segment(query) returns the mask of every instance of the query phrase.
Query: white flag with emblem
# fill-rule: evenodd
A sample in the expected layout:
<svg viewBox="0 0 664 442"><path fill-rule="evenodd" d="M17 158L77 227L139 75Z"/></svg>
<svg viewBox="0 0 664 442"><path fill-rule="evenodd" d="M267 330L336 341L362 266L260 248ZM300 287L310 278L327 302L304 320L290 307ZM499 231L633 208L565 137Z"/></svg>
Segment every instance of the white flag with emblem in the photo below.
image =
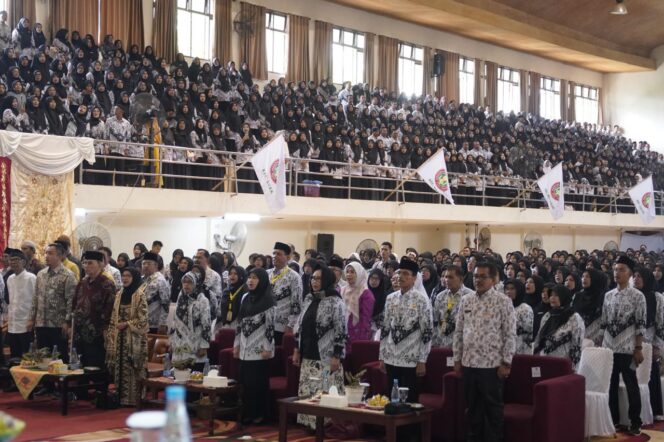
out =
<svg viewBox="0 0 664 442"><path fill-rule="evenodd" d="M656 216L656 211L652 175L630 189L628 193L640 216L644 224L648 224L654 220Z"/></svg>
<svg viewBox="0 0 664 442"><path fill-rule="evenodd" d="M449 176L447 171L445 157L444 159L445 149L440 149L439 151L420 166L417 170L417 172L423 181L428 184L431 188L443 196L453 205L455 204L451 193Z"/></svg>
<svg viewBox="0 0 664 442"><path fill-rule="evenodd" d="M283 136L283 132L278 132L273 139L252 157L251 161L266 200L269 210L273 213L277 212L285 207L286 201L285 151L288 146Z"/></svg>
<svg viewBox="0 0 664 442"><path fill-rule="evenodd" d="M537 183L547 203L553 217L556 220L562 217L564 213L564 188L562 168L562 162L554 167L537 181Z"/></svg>

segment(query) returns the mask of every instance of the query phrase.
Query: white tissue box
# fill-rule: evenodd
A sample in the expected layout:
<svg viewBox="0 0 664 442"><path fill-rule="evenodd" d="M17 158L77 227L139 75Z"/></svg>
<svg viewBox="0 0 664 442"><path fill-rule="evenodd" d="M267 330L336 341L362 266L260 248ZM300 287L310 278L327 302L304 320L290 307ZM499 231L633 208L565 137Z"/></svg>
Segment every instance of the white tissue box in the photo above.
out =
<svg viewBox="0 0 664 442"><path fill-rule="evenodd" d="M215 377L206 376L203 380L203 386L210 387L228 387L228 378L224 376L213 376Z"/></svg>
<svg viewBox="0 0 664 442"><path fill-rule="evenodd" d="M320 403L321 406L325 406L337 408L342 408L348 406L348 400L347 396L325 394L321 396Z"/></svg>

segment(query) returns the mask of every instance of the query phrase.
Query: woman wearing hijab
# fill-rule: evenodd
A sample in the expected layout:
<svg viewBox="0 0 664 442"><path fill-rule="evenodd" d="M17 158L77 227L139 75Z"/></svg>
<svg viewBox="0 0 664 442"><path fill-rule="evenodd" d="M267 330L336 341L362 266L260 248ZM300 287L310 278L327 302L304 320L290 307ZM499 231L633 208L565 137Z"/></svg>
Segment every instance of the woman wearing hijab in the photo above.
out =
<svg viewBox="0 0 664 442"><path fill-rule="evenodd" d="M12 41L16 49L23 55L27 56L31 59L32 58L35 46L33 39L32 31L30 28L30 21L27 17L22 17L17 24L16 27L12 33Z"/></svg>
<svg viewBox="0 0 664 442"><path fill-rule="evenodd" d="M231 266L228 271L228 284L222 293L220 308L220 313L217 322L217 328L235 328L240 308L242 297L247 291L246 280L247 282L247 273L243 267L239 266Z"/></svg>
<svg viewBox="0 0 664 442"><path fill-rule="evenodd" d="M435 264L430 260L426 260L421 267L422 281L427 295L431 300L433 295L434 296L436 288L437 288L440 282L440 278L437 271Z"/></svg>
<svg viewBox="0 0 664 442"><path fill-rule="evenodd" d="M269 276L265 269L255 268L249 272L246 284L248 291L242 295L237 321L234 345L234 357L240 360L240 382L243 386L244 421L260 425L268 416L267 398L269 393L269 375L270 361L275 355L274 327L276 314L276 303L272 293Z"/></svg>
<svg viewBox="0 0 664 442"><path fill-rule="evenodd" d="M581 357L582 343L585 333L585 328L582 317L572 309L572 293L565 286L558 284L553 287L549 295L551 310L544 315L540 329L535 340L534 353L538 354L561 357L570 359L575 370Z"/></svg>
<svg viewBox="0 0 664 442"><path fill-rule="evenodd" d="M660 264L656 264L653 269L653 273L655 278L655 292L664 294L664 265Z"/></svg>
<svg viewBox="0 0 664 442"><path fill-rule="evenodd" d="M352 341L367 340L371 340L372 336L371 323L375 301L372 291L367 288L367 273L360 263L356 262L350 262L344 269L347 284L341 290L341 296L345 303L348 316L347 320L348 340L346 346L346 353L350 353L351 345Z"/></svg>
<svg viewBox="0 0 664 442"><path fill-rule="evenodd" d="M542 301L542 291L544 287L544 280L540 276L536 275L532 275L526 279L525 288L525 297L524 301L534 310L539 306Z"/></svg>
<svg viewBox="0 0 664 442"><path fill-rule="evenodd" d="M634 287L642 292L645 297L646 303L646 311L645 342L650 343L653 347L653 352L651 374L649 383L650 395L650 400L654 417L655 416L661 417L664 413L663 407L659 360L661 356L662 344L661 332L664 325L664 295L655 292L655 278L652 272L646 268L640 266L635 269L634 274Z"/></svg>
<svg viewBox="0 0 664 442"><path fill-rule="evenodd" d="M211 337L211 326L210 305L208 300L200 290L199 277L193 271L185 274L182 278L182 289L178 297L175 312L169 330L169 339L173 362L179 362L188 361L190 366L197 371L203 371L204 364L207 359L207 351Z"/></svg>
<svg viewBox="0 0 664 442"><path fill-rule="evenodd" d="M383 271L379 268L375 268L369 272L368 283L368 287L374 297L374 305L371 322L372 334L381 329L383 322L385 303L390 285L388 279Z"/></svg>
<svg viewBox="0 0 664 442"><path fill-rule="evenodd" d="M293 362L296 366L300 366L300 374L298 390L298 396L311 396L322 390L324 385L335 386L341 394L344 390L344 381L343 368L341 362L344 358L347 336L347 327L346 310L344 302L335 288L336 282L335 273L325 265L315 270L311 278L309 292L304 299L300 315L296 327L297 332L295 336L298 344L293 354ZM296 421L313 429L316 425L316 418L312 416L299 414Z"/></svg>
<svg viewBox="0 0 664 442"><path fill-rule="evenodd" d="M125 268L122 272L122 287L118 292L115 299L106 341L106 361L109 371L113 374L116 390L119 394L120 404L126 406L135 406L141 394L140 387L142 381L145 377L148 353L147 340L148 327L147 302L142 289L141 273L136 268Z"/></svg>
<svg viewBox="0 0 664 442"><path fill-rule="evenodd" d="M581 290L582 286L581 285L581 279L576 272L571 272L565 276L564 284L568 289L573 294Z"/></svg>
<svg viewBox="0 0 664 442"><path fill-rule="evenodd" d="M193 269L193 260L188 257L182 257L173 271L172 267L170 271L171 303L176 303L180 292L182 288L182 277Z"/></svg>
<svg viewBox="0 0 664 442"><path fill-rule="evenodd" d="M602 341L603 331L600 327L604 294L606 290L606 278L603 273L590 267L583 272L581 280L581 290L574 295L573 306L574 310L579 314L584 321L585 329L585 338L593 341L598 346Z"/></svg>
<svg viewBox="0 0 664 442"><path fill-rule="evenodd" d="M516 317L516 349L515 354L532 354L532 349L533 323L534 317L532 308L525 302L525 298L526 294L525 287L519 279L508 279L504 284L504 289L505 293L512 301Z"/></svg>
<svg viewBox="0 0 664 442"><path fill-rule="evenodd" d="M129 266L130 267L132 267L130 263L129 257L128 254L123 252L118 255L116 262L118 270L122 271Z"/></svg>

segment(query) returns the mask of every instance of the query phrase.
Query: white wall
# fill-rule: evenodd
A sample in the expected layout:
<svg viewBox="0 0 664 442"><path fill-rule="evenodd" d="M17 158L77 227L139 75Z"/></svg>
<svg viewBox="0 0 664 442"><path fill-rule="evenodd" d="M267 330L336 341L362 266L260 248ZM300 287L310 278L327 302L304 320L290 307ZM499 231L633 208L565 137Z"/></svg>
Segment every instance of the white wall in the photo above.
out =
<svg viewBox="0 0 664 442"><path fill-rule="evenodd" d="M652 52L652 56L657 60L657 70L649 72L616 74L609 74L605 76L604 86L605 96L605 122L612 124L617 124L625 129L626 136L636 141L646 140L658 151L664 152L664 132L661 127L664 120L664 46L660 46Z"/></svg>

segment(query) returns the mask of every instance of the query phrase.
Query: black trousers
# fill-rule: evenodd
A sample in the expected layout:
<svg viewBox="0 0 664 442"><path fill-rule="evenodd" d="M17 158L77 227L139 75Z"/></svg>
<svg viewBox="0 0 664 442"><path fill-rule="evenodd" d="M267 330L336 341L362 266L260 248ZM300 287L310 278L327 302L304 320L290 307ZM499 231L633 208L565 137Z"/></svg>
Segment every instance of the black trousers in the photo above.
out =
<svg viewBox="0 0 664 442"><path fill-rule="evenodd" d="M275 346L281 346L282 344L284 333L285 332L282 332L274 331L274 336Z"/></svg>
<svg viewBox="0 0 664 442"><path fill-rule="evenodd" d="M650 402L652 407L653 415L658 416L664 415L664 411L663 407L661 383L660 372L660 362L653 357L652 365L651 370L651 375L649 384L650 394Z"/></svg>
<svg viewBox="0 0 664 442"><path fill-rule="evenodd" d="M269 410L267 398L269 394L269 379L270 359L263 360L240 361L239 372L239 380L243 387L243 419L250 420L261 419L266 420L269 416Z"/></svg>
<svg viewBox="0 0 664 442"><path fill-rule="evenodd" d="M471 442L492 442L503 441L503 423L504 419L503 412L504 405L503 398L504 381L498 377L497 368L473 368L463 367L464 396L466 403L466 441Z"/></svg>
<svg viewBox="0 0 664 442"><path fill-rule="evenodd" d="M75 342L75 347L79 356L80 356L82 366L87 366L98 367L105 371L106 367L106 352L103 337L98 337L92 343L79 340Z"/></svg>
<svg viewBox="0 0 664 442"><path fill-rule="evenodd" d="M388 380L387 384L388 388L386 394L390 399L393 385L395 378L398 382L399 387L404 388L409 388L408 398L408 402L419 402L418 379L416 375L416 367L401 367L385 364Z"/></svg>
<svg viewBox="0 0 664 442"><path fill-rule="evenodd" d="M623 379L627 392L629 406L628 413L631 424L640 426L642 422L640 417L641 409L641 401L639 388L635 369L631 368L633 360L633 355L621 353L614 353L613 358L613 369L611 377L609 393L609 405L613 421L616 425L619 421L619 402L618 398L619 382L619 376L622 374Z"/></svg>
<svg viewBox="0 0 664 442"><path fill-rule="evenodd" d="M61 327L36 327L37 345L38 349L46 347L50 349L55 345L57 345L58 350L64 363L69 363L69 356L68 339L63 335Z"/></svg>
<svg viewBox="0 0 664 442"><path fill-rule="evenodd" d="M9 344L11 353L11 358L20 358L24 353L28 352L31 343L33 339L34 334L31 332L26 332L24 333L7 333L7 343Z"/></svg>

